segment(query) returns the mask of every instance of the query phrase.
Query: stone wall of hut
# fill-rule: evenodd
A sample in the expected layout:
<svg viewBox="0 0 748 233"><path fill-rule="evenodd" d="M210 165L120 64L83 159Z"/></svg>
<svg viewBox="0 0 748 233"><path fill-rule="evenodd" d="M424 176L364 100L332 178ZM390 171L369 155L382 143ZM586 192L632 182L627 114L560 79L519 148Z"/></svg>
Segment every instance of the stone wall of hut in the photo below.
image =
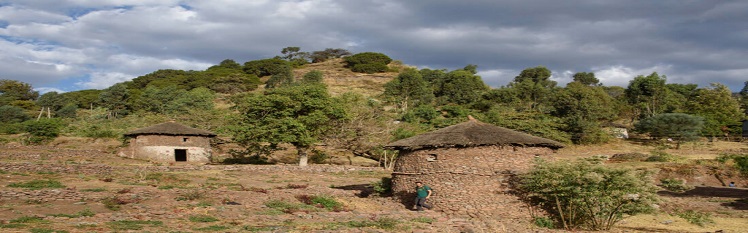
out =
<svg viewBox="0 0 748 233"><path fill-rule="evenodd" d="M152 161L167 162L175 162L175 150L186 150L186 162L195 162L206 163L210 161L212 151L209 137L195 136L181 136L159 135L138 135L137 137L129 139L129 145L118 153L120 156L125 157Z"/></svg>
<svg viewBox="0 0 748 233"><path fill-rule="evenodd" d="M484 147L427 149L412 151L402 151L396 161L393 173L392 188L396 198L408 207L412 207L415 196L415 182L420 181L434 189L433 195L429 200L436 210L455 215L480 216L491 216L526 211L517 197L508 194L509 188L508 179L514 175L528 170L537 156L547 158L554 151L550 149L543 147L483 146Z"/></svg>

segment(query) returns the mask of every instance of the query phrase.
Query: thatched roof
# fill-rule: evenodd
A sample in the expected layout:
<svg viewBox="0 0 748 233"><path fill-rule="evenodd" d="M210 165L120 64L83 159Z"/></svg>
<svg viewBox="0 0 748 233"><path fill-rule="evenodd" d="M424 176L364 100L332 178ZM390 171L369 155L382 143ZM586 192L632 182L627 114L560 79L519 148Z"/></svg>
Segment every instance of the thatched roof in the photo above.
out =
<svg viewBox="0 0 748 233"><path fill-rule="evenodd" d="M430 132L393 142L385 146L385 148L403 150L414 150L426 148L468 147L498 145L502 146L507 145L517 146L546 147L556 149L564 147L561 143L552 140L534 136L524 133L493 125L481 122L471 118L469 121L454 125Z"/></svg>
<svg viewBox="0 0 748 233"><path fill-rule="evenodd" d="M192 128L181 124L176 123L172 121L134 130L124 134L126 136L133 137L139 135L162 135L185 136L200 136L213 137L217 134L205 130Z"/></svg>

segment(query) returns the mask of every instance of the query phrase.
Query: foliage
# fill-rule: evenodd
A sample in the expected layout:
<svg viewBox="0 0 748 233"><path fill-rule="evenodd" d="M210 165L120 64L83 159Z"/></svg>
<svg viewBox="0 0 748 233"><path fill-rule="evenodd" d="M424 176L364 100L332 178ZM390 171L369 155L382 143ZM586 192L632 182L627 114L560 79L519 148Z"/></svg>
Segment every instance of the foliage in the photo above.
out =
<svg viewBox="0 0 748 233"><path fill-rule="evenodd" d="M519 112L509 109L492 109L484 113L482 117L475 117L484 122L515 130L533 135L550 139L563 143L571 143L570 135L562 130L565 126L560 118L532 111L528 112Z"/></svg>
<svg viewBox="0 0 748 233"><path fill-rule="evenodd" d="M534 217L533 220L533 224L539 227L544 228L553 229L555 226L553 220L549 219L551 218L543 217Z"/></svg>
<svg viewBox="0 0 748 233"><path fill-rule="evenodd" d="M384 96L388 99L389 102L396 103L404 112L410 107L416 107L423 104L429 104L433 98L433 93L428 84L417 70L413 69L406 69L399 74L395 79L385 84Z"/></svg>
<svg viewBox="0 0 748 233"><path fill-rule="evenodd" d="M715 159L719 162L723 164L730 164L736 168L741 174L742 175L748 177L748 154L723 154Z"/></svg>
<svg viewBox="0 0 748 233"><path fill-rule="evenodd" d="M647 133L652 137L656 139L669 138L676 141L679 148L681 142L697 140L700 135L700 132L704 124L703 118L682 113L665 113L646 118L635 124L635 132Z"/></svg>
<svg viewBox="0 0 748 233"><path fill-rule="evenodd" d="M190 222L215 222L220 220L216 218L208 215L193 215L188 218Z"/></svg>
<svg viewBox="0 0 748 233"><path fill-rule="evenodd" d="M441 76L440 78L434 79L431 82L434 87L434 95L444 103L467 104L472 103L480 99L483 93L489 90L488 86L484 84L480 76L477 75L469 70L462 69L453 71ZM476 67L468 66L468 67L473 69Z"/></svg>
<svg viewBox="0 0 748 233"><path fill-rule="evenodd" d="M663 179L660 179L661 185L663 188L669 191L676 192L684 192L693 189L693 187L686 184L684 180L672 178L667 178Z"/></svg>
<svg viewBox="0 0 748 233"><path fill-rule="evenodd" d="M58 181L54 180L34 180L25 182L17 183L11 183L6 187L19 188L24 188L32 190L37 190L47 188L66 188L63 184Z"/></svg>
<svg viewBox="0 0 748 233"><path fill-rule="evenodd" d="M600 80L596 78L594 73L592 72L578 72L573 75L573 82L576 82L586 86L595 86L600 85L599 81Z"/></svg>
<svg viewBox="0 0 748 233"><path fill-rule="evenodd" d="M273 58L269 59L263 59L259 60L249 61L244 64L244 72L248 74L252 74L261 77L279 74L288 71L291 67L288 62L279 58Z"/></svg>
<svg viewBox="0 0 748 233"><path fill-rule="evenodd" d="M740 102L736 99L732 98L732 92L724 85L716 83L712 83L710 88L703 88L695 90L694 96L688 99L686 106L688 113L702 117L704 120L702 134L714 137L722 135L727 136L732 133L738 134L741 133L740 121L744 119L745 115L740 108Z"/></svg>
<svg viewBox="0 0 748 233"><path fill-rule="evenodd" d="M393 60L387 56L381 53L369 52L365 52L345 57L344 60L346 62L346 66L355 72L372 73L383 72L387 70L387 65Z"/></svg>
<svg viewBox="0 0 748 233"><path fill-rule="evenodd" d="M130 94L127 89L127 85L123 83L118 83L102 91L99 95L99 102L101 105L109 110L108 118L117 118L117 117L126 115L130 112L127 108L127 101Z"/></svg>
<svg viewBox="0 0 748 233"><path fill-rule="evenodd" d="M24 122L24 131L30 134L29 140L33 143L38 143L50 140L56 138L60 133L62 127L64 127L63 122L59 119L53 118L51 119L42 119L35 121L28 121Z"/></svg>
<svg viewBox="0 0 748 233"><path fill-rule="evenodd" d="M0 106L0 122L5 123L19 123L31 119L31 118L26 112L24 109L16 106L4 105L5 106Z"/></svg>
<svg viewBox="0 0 748 233"><path fill-rule="evenodd" d="M61 94L62 97L69 101L65 105L74 104L79 108L83 108L85 109L92 108L94 104L98 101L99 96L102 90L89 89L85 90L82 90L67 92Z"/></svg>
<svg viewBox="0 0 748 233"><path fill-rule="evenodd" d="M323 74L321 71L317 70L313 70L304 74L301 81L305 83L322 83L323 81Z"/></svg>
<svg viewBox="0 0 748 233"><path fill-rule="evenodd" d="M0 79L0 106L5 105L9 105L11 102L19 100L34 100L40 96L38 92L33 90L32 86L30 84L19 81L14 80Z"/></svg>
<svg viewBox="0 0 748 233"><path fill-rule="evenodd" d="M558 91L553 98L553 104L554 108L551 114L558 117L562 118L566 126L564 131L570 133L572 141L577 144L591 144L607 142L608 136L602 129L600 122L611 121L617 115L611 107L614 101L612 97L608 96L602 87L585 85L580 82L571 82L564 88Z"/></svg>
<svg viewBox="0 0 748 233"><path fill-rule="evenodd" d="M657 200L656 194L657 188L650 180L651 172L635 171L630 169L612 168L585 160L579 160L572 162L563 161L552 163L539 160L533 169L526 174L522 175L518 190L526 194L531 204L545 209L555 221L559 222L567 229L575 229L583 227L593 230L608 230L616 223L621 220L624 214L631 215L653 211L653 205Z"/></svg>
<svg viewBox="0 0 748 233"><path fill-rule="evenodd" d="M630 81L625 93L628 103L632 105L637 112L636 116L637 118L644 117L651 117L658 114L664 113L666 108L665 105L669 90L665 87L666 76L661 76L654 72L648 76L639 75Z"/></svg>
<svg viewBox="0 0 748 233"><path fill-rule="evenodd" d="M381 180L375 182L371 184L373 188L374 192L381 196L385 196L391 194L392 192L392 181L391 177L382 177Z"/></svg>
<svg viewBox="0 0 748 233"><path fill-rule="evenodd" d="M339 49L327 48L325 50L319 51L313 51L310 56L311 61L312 63L316 63L323 62L329 59L336 58L347 56L352 54L347 50L338 48Z"/></svg>
<svg viewBox="0 0 748 233"><path fill-rule="evenodd" d="M37 105L44 107L49 107L52 111L56 111L69 102L69 101L66 100L64 96L63 96L57 92L51 91L53 92L48 92L40 96L39 97L36 101Z"/></svg>
<svg viewBox="0 0 748 233"><path fill-rule="evenodd" d="M68 104L56 111L56 116L63 118L74 118L77 116L77 112L78 108L77 105L73 104Z"/></svg>
<svg viewBox="0 0 748 233"><path fill-rule="evenodd" d="M270 89L261 94L251 94L238 101L235 109L240 113L235 116L235 125L226 128L231 133L235 141L252 153L259 154L268 154L273 151L284 149L278 146L282 143L289 143L298 149L300 165L306 165L307 159L307 153L311 146L322 138L324 134L328 133L335 121L347 118L344 109L331 98L324 85L305 84L307 85L296 85L280 88Z"/></svg>
<svg viewBox="0 0 748 233"><path fill-rule="evenodd" d="M707 213L699 212L692 210L686 210L688 211L677 212L676 215L684 219L690 223L696 225L703 227L707 225L707 224L711 224L715 223L713 219L711 218L711 214Z"/></svg>
<svg viewBox="0 0 748 233"><path fill-rule="evenodd" d="M549 98L552 91L556 86L557 82L550 80L551 74L550 70L543 66L538 66L536 67L524 69L507 87L515 90L513 93L520 102L523 109L532 110L542 110L541 105L546 102L546 99Z"/></svg>

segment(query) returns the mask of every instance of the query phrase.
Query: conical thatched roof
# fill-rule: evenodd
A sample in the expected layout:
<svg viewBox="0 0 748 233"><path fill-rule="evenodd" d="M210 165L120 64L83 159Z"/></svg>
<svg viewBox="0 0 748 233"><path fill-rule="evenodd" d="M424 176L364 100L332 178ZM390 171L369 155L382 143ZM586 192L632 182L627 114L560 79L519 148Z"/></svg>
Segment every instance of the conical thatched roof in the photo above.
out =
<svg viewBox="0 0 748 233"><path fill-rule="evenodd" d="M125 136L129 136L131 137L139 135L163 135L186 136L200 136L213 137L217 134L205 130L192 128L181 124L176 123L172 121L134 130L124 134Z"/></svg>
<svg viewBox="0 0 748 233"><path fill-rule="evenodd" d="M447 127L434 131L393 142L385 146L385 148L404 150L414 150L426 148L461 147L467 147L497 145L509 145L539 147L546 147L556 149L564 147L561 143L552 140L534 136L524 133L493 125L481 122L471 118L469 121Z"/></svg>

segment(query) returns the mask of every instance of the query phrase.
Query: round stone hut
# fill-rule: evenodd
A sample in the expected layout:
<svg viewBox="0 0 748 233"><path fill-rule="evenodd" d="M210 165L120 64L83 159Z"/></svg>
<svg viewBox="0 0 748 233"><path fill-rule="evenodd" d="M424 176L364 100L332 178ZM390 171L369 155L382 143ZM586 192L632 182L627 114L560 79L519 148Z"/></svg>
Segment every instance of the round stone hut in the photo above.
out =
<svg viewBox="0 0 748 233"><path fill-rule="evenodd" d="M171 121L168 122L134 130L124 134L127 140L128 146L118 152L119 156L153 161L166 162L197 162L206 163L210 161L212 151L210 141L216 134L205 130L193 128Z"/></svg>
<svg viewBox="0 0 748 233"><path fill-rule="evenodd" d="M449 214L474 216L481 215L492 215L497 212L516 212L521 205L517 198L507 193L509 178L530 168L535 158L548 156L564 146L561 143L478 121L470 117L469 121L412 137L393 142L384 147L399 151L392 175L392 187L395 197L408 206L412 206L416 181L420 181L429 186L434 190L429 202L438 210Z"/></svg>

